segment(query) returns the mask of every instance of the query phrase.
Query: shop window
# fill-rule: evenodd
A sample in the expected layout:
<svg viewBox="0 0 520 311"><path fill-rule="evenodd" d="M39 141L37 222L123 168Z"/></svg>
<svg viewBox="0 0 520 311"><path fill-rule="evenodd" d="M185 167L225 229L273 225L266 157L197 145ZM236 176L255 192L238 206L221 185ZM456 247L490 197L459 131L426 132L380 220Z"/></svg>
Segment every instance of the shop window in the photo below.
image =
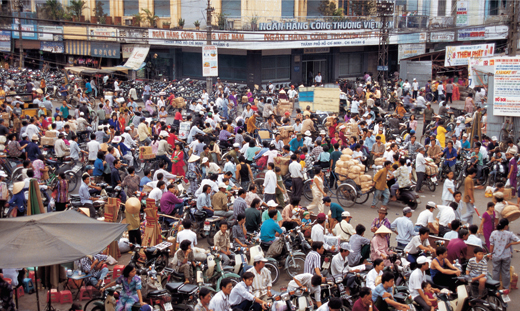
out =
<svg viewBox="0 0 520 311"><path fill-rule="evenodd" d="M227 17L241 17L241 0L222 0L222 13Z"/></svg>
<svg viewBox="0 0 520 311"><path fill-rule="evenodd" d="M102 5L102 8L104 13L110 16L111 15L110 10L110 0L96 0L96 4L99 3L103 4Z"/></svg>
<svg viewBox="0 0 520 311"><path fill-rule="evenodd" d="M358 75L362 74L363 70L363 53L341 53L339 59L339 76L347 76Z"/></svg>
<svg viewBox="0 0 520 311"><path fill-rule="evenodd" d="M321 0L308 0L307 3L307 16L312 17L321 16L321 14L319 11L319 7L321 3Z"/></svg>
<svg viewBox="0 0 520 311"><path fill-rule="evenodd" d="M488 0L489 6L488 5L489 11L489 15L499 15L499 0Z"/></svg>
<svg viewBox="0 0 520 311"><path fill-rule="evenodd" d="M247 65L246 56L228 55L219 55L218 59L219 71L219 76L222 80L241 81L246 81L247 75ZM183 76L198 78L202 78L202 57L201 53L183 53L182 60Z"/></svg>
<svg viewBox="0 0 520 311"><path fill-rule="evenodd" d="M294 18L294 0L282 0L282 18Z"/></svg>
<svg viewBox="0 0 520 311"><path fill-rule="evenodd" d="M137 0L125 0L124 2L123 0L124 11L124 15L127 16L132 16L136 14L139 14L139 1Z"/></svg>
<svg viewBox="0 0 520 311"><path fill-rule="evenodd" d="M169 17L171 16L170 11L170 0L155 0L154 3L154 13L159 17Z"/></svg>
<svg viewBox="0 0 520 311"><path fill-rule="evenodd" d="M291 71L290 66L290 55L283 55L279 56L266 56L262 57L262 82L273 81L281 81L290 80L290 75Z"/></svg>
<svg viewBox="0 0 520 311"><path fill-rule="evenodd" d="M438 7L437 16L446 16L446 0L438 0Z"/></svg>

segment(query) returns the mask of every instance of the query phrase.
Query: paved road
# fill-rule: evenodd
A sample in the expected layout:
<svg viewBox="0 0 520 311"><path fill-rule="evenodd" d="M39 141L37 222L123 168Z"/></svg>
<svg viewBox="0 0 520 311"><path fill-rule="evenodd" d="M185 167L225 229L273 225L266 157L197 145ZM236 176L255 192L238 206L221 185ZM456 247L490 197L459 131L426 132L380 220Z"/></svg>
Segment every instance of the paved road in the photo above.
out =
<svg viewBox="0 0 520 311"><path fill-rule="evenodd" d="M348 210L353 217L351 223L355 228L357 224L363 224L367 229L365 236L372 239L373 234L369 229L371 223L377 215L377 211L370 207L373 197L371 195L369 199L364 205L357 204ZM433 201L439 204L441 203L442 185L432 192L426 189L420 196L421 203L417 209L413 214L412 219L414 223L419 213L425 209L425 206L428 201ZM391 222L402 215L403 204L394 202L390 202L388 206L388 218ZM20 299L20 310L35 310L36 303L34 294L25 296ZM484 190L476 190L476 206L481 214L485 211L487 202L491 200L484 197ZM273 287L277 290L286 285L290 281L290 277L286 273L282 271L278 283ZM520 255L516 254L520 251L520 247L516 246L512 261L512 266L520 270ZM520 233L520 221L518 220L510 224L510 230L516 233ZM520 291L512 291L510 295L512 301L520 301ZM125 254L119 260L119 264L126 264L130 258L129 254ZM70 304L58 305L54 306L59 310L68 310ZM44 292L40 290L40 304L44 310ZM199 246L204 248L208 247L206 239L200 241ZM396 247L395 235L392 234L391 245ZM310 203L302 197L302 206L306 206ZM479 224L480 220L475 214L474 219L474 223ZM488 270L492 271L492 265L488 263ZM326 207L325 211L327 214L328 210ZM458 106L462 103L455 103ZM435 111L439 107L434 107ZM419 125L422 126L422 121Z"/></svg>

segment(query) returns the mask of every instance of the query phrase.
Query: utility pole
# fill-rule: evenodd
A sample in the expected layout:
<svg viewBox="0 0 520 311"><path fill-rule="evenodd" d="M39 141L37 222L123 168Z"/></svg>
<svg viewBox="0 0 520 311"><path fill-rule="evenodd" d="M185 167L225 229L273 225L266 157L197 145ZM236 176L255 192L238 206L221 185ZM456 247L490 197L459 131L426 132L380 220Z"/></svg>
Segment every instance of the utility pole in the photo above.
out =
<svg viewBox="0 0 520 311"><path fill-rule="evenodd" d="M17 0L16 4L17 4L18 9L19 29L19 39L20 59L20 70L23 69L24 65L23 54L23 45L22 30L21 13L23 9L23 3L21 0Z"/></svg>
<svg viewBox="0 0 520 311"><path fill-rule="evenodd" d="M377 79L381 86L382 97L385 96L386 98L386 85L388 74L388 60L389 28L387 24L388 17L392 16L394 8L392 2L382 0L377 2L377 11L380 18L381 25L380 32L378 51L378 61L377 65L378 75Z"/></svg>
<svg viewBox="0 0 520 311"><path fill-rule="evenodd" d="M212 44L212 12L215 10L211 6L210 0L208 0L207 3L207 32L207 36L206 45L209 45L208 46ZM207 77L206 80L206 85L208 97L212 92L212 77Z"/></svg>
<svg viewBox="0 0 520 311"><path fill-rule="evenodd" d="M516 1L511 4L511 8L513 13L510 21L508 35L508 55L511 56L516 56L517 52L518 38L518 31L517 33L518 26L519 9L519 1Z"/></svg>

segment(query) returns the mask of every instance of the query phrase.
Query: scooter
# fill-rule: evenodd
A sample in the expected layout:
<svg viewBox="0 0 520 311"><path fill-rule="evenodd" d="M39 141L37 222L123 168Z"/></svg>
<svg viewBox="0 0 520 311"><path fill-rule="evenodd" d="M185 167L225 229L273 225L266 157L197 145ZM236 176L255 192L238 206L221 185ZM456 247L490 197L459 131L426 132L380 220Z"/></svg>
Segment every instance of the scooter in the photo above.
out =
<svg viewBox="0 0 520 311"><path fill-rule="evenodd" d="M439 311L458 311L481 310L483 311L488 310L496 310L496 306L484 300L477 298L471 296L468 292L467 285L471 280L470 276L465 275L457 277L458 280L464 283L457 287L457 297L455 298L449 295L452 293L447 289L442 289L440 294L438 296L439 299L438 304Z"/></svg>

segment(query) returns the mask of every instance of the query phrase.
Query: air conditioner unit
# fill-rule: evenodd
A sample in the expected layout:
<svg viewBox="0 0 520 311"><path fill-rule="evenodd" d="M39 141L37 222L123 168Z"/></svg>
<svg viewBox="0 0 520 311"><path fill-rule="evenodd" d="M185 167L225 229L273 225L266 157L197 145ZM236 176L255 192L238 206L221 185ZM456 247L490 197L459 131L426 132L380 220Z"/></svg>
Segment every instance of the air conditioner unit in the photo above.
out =
<svg viewBox="0 0 520 311"><path fill-rule="evenodd" d="M125 18L124 23L126 26L131 26L132 24L133 19L126 19Z"/></svg>

